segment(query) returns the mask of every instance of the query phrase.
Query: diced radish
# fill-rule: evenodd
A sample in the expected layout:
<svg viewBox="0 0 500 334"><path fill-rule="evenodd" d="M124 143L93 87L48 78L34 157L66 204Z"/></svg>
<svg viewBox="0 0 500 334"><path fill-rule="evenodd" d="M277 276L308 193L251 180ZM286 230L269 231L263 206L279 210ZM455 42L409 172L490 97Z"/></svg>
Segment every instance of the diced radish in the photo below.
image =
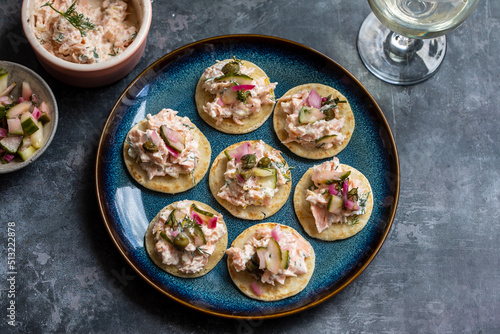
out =
<svg viewBox="0 0 500 334"><path fill-rule="evenodd" d="M217 98L217 104L222 107L226 106L225 105L225 103L221 100L223 99Z"/></svg>
<svg viewBox="0 0 500 334"><path fill-rule="evenodd" d="M213 216L215 217L210 218L207 223L207 227L211 229L215 229L217 224L218 218L217 216Z"/></svg>
<svg viewBox="0 0 500 334"><path fill-rule="evenodd" d="M307 98L307 104L312 107L317 109L321 108L321 103L322 99L320 95L313 89L312 89L309 94Z"/></svg>
<svg viewBox="0 0 500 334"><path fill-rule="evenodd" d="M191 216L192 216L192 218L197 224L202 225L203 223L203 221L199 215L195 212L193 212Z"/></svg>
<svg viewBox="0 0 500 334"><path fill-rule="evenodd" d="M33 116L35 120L38 120L41 115L41 111L36 107L34 107L34 109L32 113Z"/></svg>
<svg viewBox="0 0 500 334"><path fill-rule="evenodd" d="M18 104L25 101L26 100L22 97L19 97L17 101Z"/></svg>
<svg viewBox="0 0 500 334"><path fill-rule="evenodd" d="M245 179L237 172L236 171L236 175L239 183L244 183L245 181Z"/></svg>
<svg viewBox="0 0 500 334"><path fill-rule="evenodd" d="M347 209L355 211L359 210L360 208L354 201L348 200L344 200L344 205Z"/></svg>
<svg viewBox="0 0 500 334"><path fill-rule="evenodd" d="M171 232L171 235L175 238L179 233L179 231L177 230L175 230Z"/></svg>
<svg viewBox="0 0 500 334"><path fill-rule="evenodd" d="M258 296L262 295L263 291L261 287L260 287L256 281L255 281L250 284L250 285L255 294Z"/></svg>
<svg viewBox="0 0 500 334"><path fill-rule="evenodd" d="M29 83L27 82L23 82L22 85L22 98L26 101L28 101L29 100L31 95L32 95L32 90Z"/></svg>
<svg viewBox="0 0 500 334"><path fill-rule="evenodd" d="M14 158L15 156L11 154L6 154L4 157L4 158L7 162L11 162Z"/></svg>
<svg viewBox="0 0 500 334"><path fill-rule="evenodd" d="M0 128L0 139L7 136L8 131L6 130L8 129Z"/></svg>
<svg viewBox="0 0 500 334"><path fill-rule="evenodd" d="M272 229L271 234L275 241L279 242L281 238L281 231L280 224L278 224Z"/></svg>
<svg viewBox="0 0 500 334"><path fill-rule="evenodd" d="M330 194L335 196L338 195L339 192L338 191L336 188L336 186L337 185L333 184L331 185L330 185L328 189Z"/></svg>

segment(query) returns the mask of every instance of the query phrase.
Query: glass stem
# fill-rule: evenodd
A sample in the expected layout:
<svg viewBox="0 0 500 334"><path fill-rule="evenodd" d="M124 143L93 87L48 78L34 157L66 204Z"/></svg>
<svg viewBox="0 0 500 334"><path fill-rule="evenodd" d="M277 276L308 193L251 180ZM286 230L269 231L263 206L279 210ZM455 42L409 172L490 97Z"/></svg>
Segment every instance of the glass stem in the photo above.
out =
<svg viewBox="0 0 500 334"><path fill-rule="evenodd" d="M415 39L411 38L392 32L387 37L383 45L384 51L387 57L396 62L407 62L411 60L416 53L418 51L423 47L423 41L419 39Z"/></svg>

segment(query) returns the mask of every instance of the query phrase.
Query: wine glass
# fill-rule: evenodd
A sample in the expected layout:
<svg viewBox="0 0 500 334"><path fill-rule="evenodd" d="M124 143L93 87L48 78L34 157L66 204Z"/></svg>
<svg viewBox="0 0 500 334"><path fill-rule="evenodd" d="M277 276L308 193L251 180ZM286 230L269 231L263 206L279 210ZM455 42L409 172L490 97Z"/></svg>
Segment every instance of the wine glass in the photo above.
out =
<svg viewBox="0 0 500 334"><path fill-rule="evenodd" d="M423 81L431 76L437 69L443 60L446 52L446 39L445 34L459 26L471 13L476 6L479 0L368 0L373 12L364 21L359 32L357 45L359 54L363 62L370 72L382 80L397 85L409 85Z"/></svg>

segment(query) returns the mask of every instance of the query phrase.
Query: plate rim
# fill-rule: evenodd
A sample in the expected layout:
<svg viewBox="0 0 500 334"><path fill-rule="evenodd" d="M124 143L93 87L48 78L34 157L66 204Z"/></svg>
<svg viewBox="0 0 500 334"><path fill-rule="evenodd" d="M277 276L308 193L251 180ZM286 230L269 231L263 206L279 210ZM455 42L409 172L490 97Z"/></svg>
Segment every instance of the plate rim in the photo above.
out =
<svg viewBox="0 0 500 334"><path fill-rule="evenodd" d="M371 263L382 247L390 231L394 221L399 201L401 176L399 158L396 143L389 124L379 105L368 91L348 70L326 55L308 46L294 41L274 36L258 34L225 34L211 37L189 43L163 55L148 66L130 82L116 100L107 118L102 130L97 149L95 167L95 188L100 214L107 231L115 246L126 261L133 269L141 277L149 284L164 295L189 308L214 316L233 319L269 319L287 316L301 312L325 302L343 290L355 280ZM174 296L165 291L140 271L128 256L126 252L120 245L116 232L110 227L110 223L107 218L100 188L100 176L99 171L101 163L101 157L106 131L113 120L113 116L118 106L127 93L144 75L166 59L174 57L189 48L215 41L219 42L224 40L237 38L242 39L260 39L268 41L278 41L285 44L291 44L296 47L302 48L319 56L325 60L332 63L359 86L374 105L380 119L387 131L388 138L393 148L392 156L393 162L389 161L396 171L396 179L394 195L394 206L389 215L389 221L382 237L371 254L352 276L345 280L338 288L319 299L294 309L263 315L239 315L224 313L202 308Z"/></svg>

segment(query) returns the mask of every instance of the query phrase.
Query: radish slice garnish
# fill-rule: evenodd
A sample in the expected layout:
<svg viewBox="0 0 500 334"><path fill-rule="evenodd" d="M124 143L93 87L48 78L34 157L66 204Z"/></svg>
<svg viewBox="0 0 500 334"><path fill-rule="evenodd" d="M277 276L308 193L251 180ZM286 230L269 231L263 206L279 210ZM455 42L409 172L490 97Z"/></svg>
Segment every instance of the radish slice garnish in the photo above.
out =
<svg viewBox="0 0 500 334"><path fill-rule="evenodd" d="M213 216L215 217L210 218L207 223L207 227L211 229L215 229L217 224L218 218L217 216Z"/></svg>
<svg viewBox="0 0 500 334"><path fill-rule="evenodd" d="M234 91L246 90L250 90L254 88L256 86L254 85L236 85L238 86L233 86L230 88Z"/></svg>
<svg viewBox="0 0 500 334"><path fill-rule="evenodd" d="M281 237L281 231L280 224L278 224L272 229L271 234L275 241L278 242L280 241Z"/></svg>
<svg viewBox="0 0 500 334"><path fill-rule="evenodd" d="M262 288L260 287L256 281L255 281L250 284L250 285L254 293L258 296L260 296L263 292Z"/></svg>
<svg viewBox="0 0 500 334"><path fill-rule="evenodd" d="M307 104L312 107L315 108L320 109L321 107L322 98L321 97L314 89L312 89L309 94L307 98Z"/></svg>

